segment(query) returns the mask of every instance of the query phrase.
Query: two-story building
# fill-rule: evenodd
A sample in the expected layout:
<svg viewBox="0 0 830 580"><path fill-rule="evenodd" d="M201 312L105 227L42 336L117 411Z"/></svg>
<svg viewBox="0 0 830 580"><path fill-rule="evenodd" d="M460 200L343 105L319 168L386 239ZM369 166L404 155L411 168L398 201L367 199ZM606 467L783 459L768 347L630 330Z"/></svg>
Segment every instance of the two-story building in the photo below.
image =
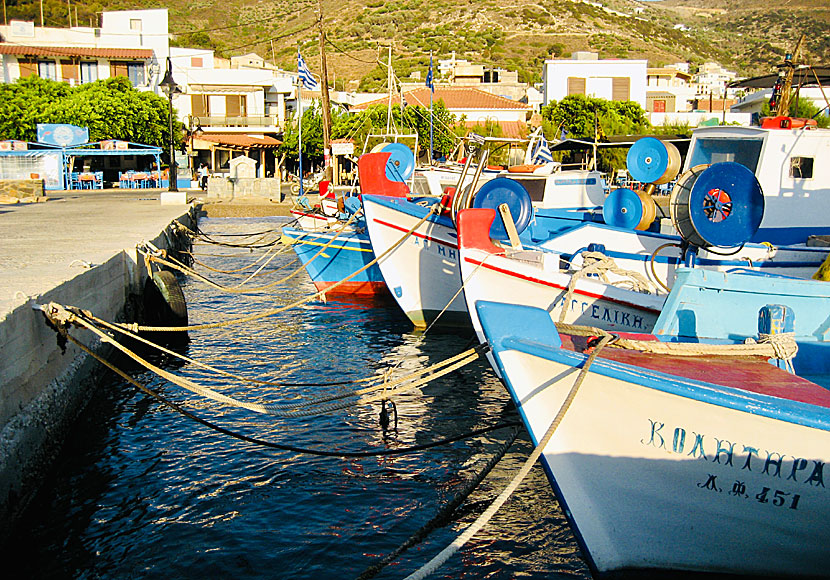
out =
<svg viewBox="0 0 830 580"><path fill-rule="evenodd" d="M543 68L543 104L547 105L552 101L558 101L570 95L582 95L617 101L634 101L646 110L646 92L647 60L599 59L597 53L589 52L575 52L570 59L550 59L545 61Z"/></svg>
<svg viewBox="0 0 830 580"><path fill-rule="evenodd" d="M19 78L34 75L75 85L118 76L126 76L137 89L158 92L158 84L164 71L164 60L169 54L168 18L167 9L133 10L101 13L100 27L80 27L62 28L38 27L32 22L12 21L6 26L0 26L0 35L4 40L0 45L0 57L2 61L2 82L13 82Z"/></svg>

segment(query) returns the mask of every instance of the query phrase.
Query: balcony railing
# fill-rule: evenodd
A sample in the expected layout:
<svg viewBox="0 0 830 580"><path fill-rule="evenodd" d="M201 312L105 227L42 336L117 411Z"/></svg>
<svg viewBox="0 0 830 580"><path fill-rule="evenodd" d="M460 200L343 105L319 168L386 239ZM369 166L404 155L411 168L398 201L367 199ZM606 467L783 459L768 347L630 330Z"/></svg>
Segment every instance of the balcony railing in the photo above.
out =
<svg viewBox="0 0 830 580"><path fill-rule="evenodd" d="M203 127L274 127L278 126L278 118L274 116L198 116L199 124Z"/></svg>

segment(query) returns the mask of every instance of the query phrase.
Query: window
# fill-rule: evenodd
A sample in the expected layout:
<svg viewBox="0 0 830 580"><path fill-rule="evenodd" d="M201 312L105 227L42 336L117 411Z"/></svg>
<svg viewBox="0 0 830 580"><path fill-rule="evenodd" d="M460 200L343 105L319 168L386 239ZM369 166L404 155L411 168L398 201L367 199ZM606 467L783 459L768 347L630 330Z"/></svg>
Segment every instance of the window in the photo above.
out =
<svg viewBox="0 0 830 580"><path fill-rule="evenodd" d="M207 117L210 115L209 96L204 94L193 94L191 97L191 107L192 115L198 117Z"/></svg>
<svg viewBox="0 0 830 580"><path fill-rule="evenodd" d="M145 68L143 62L123 62L113 61L111 64L111 76L124 76L128 78L133 86L141 86L146 84L145 77Z"/></svg>
<svg viewBox="0 0 830 580"><path fill-rule="evenodd" d="M691 157L690 167L702 164L710 164L729 161L740 163L755 173L763 144L763 139L732 139L700 138L695 140L693 148L689 153Z"/></svg>
<svg viewBox="0 0 830 580"><path fill-rule="evenodd" d="M70 60L61 60L61 74L62 80L67 82L73 86L79 83L79 69L78 64Z"/></svg>
<svg viewBox="0 0 830 580"><path fill-rule="evenodd" d="M53 80L57 80L57 67L55 61L38 61L38 74L41 78Z"/></svg>
<svg viewBox="0 0 830 580"><path fill-rule="evenodd" d="M242 117L246 116L246 95L227 95L225 99L226 111L226 116L231 117Z"/></svg>
<svg viewBox="0 0 830 580"><path fill-rule="evenodd" d="M140 19L130 19L130 30L137 31L142 31L142 20Z"/></svg>
<svg viewBox="0 0 830 580"><path fill-rule="evenodd" d="M25 78L36 74L37 70L37 62L33 60L29 59L22 58L18 58L19 74L20 78Z"/></svg>
<svg viewBox="0 0 830 580"><path fill-rule="evenodd" d="M809 179L813 177L813 165L814 159L809 157L792 157L790 161L790 168L789 175L791 178L804 179Z"/></svg>
<svg viewBox="0 0 830 580"><path fill-rule="evenodd" d="M80 62L80 83L88 83L93 82L98 80L98 66L97 62Z"/></svg>
<svg viewBox="0 0 830 580"><path fill-rule="evenodd" d="M199 68L203 67L203 58L201 57L191 57L191 67L195 68Z"/></svg>
<svg viewBox="0 0 830 580"><path fill-rule="evenodd" d="M567 82L568 95L584 95L586 90L586 78L568 77Z"/></svg>
<svg viewBox="0 0 830 580"><path fill-rule="evenodd" d="M622 102L630 100L630 89L631 79L627 77L614 77L612 80L612 100Z"/></svg>

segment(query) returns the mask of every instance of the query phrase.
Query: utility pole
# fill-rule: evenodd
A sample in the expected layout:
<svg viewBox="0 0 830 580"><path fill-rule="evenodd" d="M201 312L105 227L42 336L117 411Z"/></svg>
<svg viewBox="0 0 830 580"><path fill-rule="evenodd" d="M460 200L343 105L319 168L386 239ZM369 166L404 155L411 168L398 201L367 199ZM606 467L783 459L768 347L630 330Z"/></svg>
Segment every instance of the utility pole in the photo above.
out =
<svg viewBox="0 0 830 580"><path fill-rule="evenodd" d="M323 17L322 0L318 0L319 20L318 19L321 65L321 86L322 108L322 120L323 138L324 160L326 179L331 180L330 146L331 119L330 112L330 104L328 86L327 61L325 50L325 33L323 27Z"/></svg>

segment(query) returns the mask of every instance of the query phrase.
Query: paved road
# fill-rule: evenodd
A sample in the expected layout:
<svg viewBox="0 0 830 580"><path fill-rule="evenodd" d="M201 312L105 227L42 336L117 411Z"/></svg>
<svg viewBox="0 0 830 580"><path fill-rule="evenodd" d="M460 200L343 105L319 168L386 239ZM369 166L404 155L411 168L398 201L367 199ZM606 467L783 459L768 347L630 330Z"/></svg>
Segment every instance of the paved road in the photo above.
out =
<svg viewBox="0 0 830 580"><path fill-rule="evenodd" d="M123 191L113 190L50 192L49 200L43 203L0 205L0 320L4 319L12 309L72 278L89 264L96 265L104 262L122 250L133 251L137 242L154 239L170 222L188 211L188 205L160 205L160 190ZM195 196L202 193L198 191L190 192Z"/></svg>

